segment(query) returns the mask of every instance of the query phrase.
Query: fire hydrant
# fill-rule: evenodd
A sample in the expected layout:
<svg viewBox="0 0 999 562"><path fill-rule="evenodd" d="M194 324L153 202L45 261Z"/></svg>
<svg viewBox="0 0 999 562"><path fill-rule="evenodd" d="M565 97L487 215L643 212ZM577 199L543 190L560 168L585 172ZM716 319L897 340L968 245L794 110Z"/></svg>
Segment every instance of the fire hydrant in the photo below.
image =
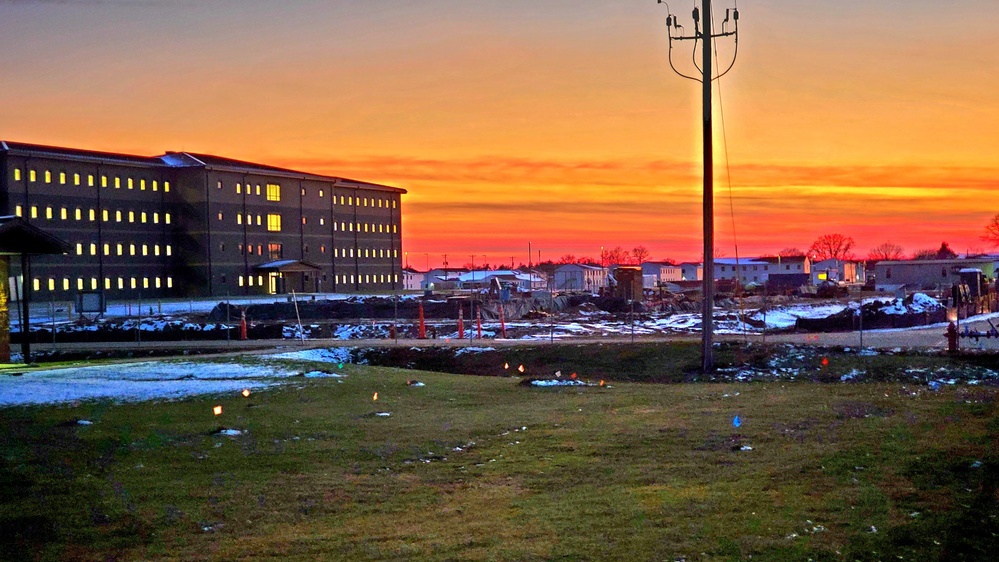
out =
<svg viewBox="0 0 999 562"><path fill-rule="evenodd" d="M958 346L959 336L957 328L954 322L952 320L948 326L945 335L948 342L948 352L953 353L958 352Z"/></svg>

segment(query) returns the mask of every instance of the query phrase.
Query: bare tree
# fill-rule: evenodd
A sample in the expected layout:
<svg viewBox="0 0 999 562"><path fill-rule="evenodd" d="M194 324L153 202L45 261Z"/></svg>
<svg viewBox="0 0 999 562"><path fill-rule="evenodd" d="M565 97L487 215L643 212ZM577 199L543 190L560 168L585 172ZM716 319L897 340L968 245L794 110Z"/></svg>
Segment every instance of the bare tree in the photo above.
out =
<svg viewBox="0 0 999 562"><path fill-rule="evenodd" d="M993 247L999 247L999 214L996 214L987 224L985 228L985 234L981 237L983 241L987 242Z"/></svg>
<svg viewBox="0 0 999 562"><path fill-rule="evenodd" d="M957 255L949 246L947 242L942 242L941 246L937 249L929 249L917 251L912 258L914 260L941 259L953 259L957 257Z"/></svg>
<svg viewBox="0 0 999 562"><path fill-rule="evenodd" d="M776 254L782 258L787 257L795 257L802 256L806 255L805 252L795 247L785 247Z"/></svg>
<svg viewBox="0 0 999 562"><path fill-rule="evenodd" d="M645 262L648 258L650 254L649 250L645 247L641 245L632 248L631 254L635 261L639 264Z"/></svg>
<svg viewBox="0 0 999 562"><path fill-rule="evenodd" d="M603 249L601 256L602 263L606 266L624 264L629 263L631 258L631 254L620 246L617 246L612 249Z"/></svg>
<svg viewBox="0 0 999 562"><path fill-rule="evenodd" d="M901 246L890 241L886 241L871 249L868 255L868 260L898 260L903 259L904 251Z"/></svg>
<svg viewBox="0 0 999 562"><path fill-rule="evenodd" d="M558 260L557 264L573 264L577 263L577 257L571 254L565 254Z"/></svg>
<svg viewBox="0 0 999 562"><path fill-rule="evenodd" d="M809 249L809 253L815 260L819 261L829 259L850 259L854 256L851 251L855 244L854 240L850 237L836 233L822 235L812 243Z"/></svg>

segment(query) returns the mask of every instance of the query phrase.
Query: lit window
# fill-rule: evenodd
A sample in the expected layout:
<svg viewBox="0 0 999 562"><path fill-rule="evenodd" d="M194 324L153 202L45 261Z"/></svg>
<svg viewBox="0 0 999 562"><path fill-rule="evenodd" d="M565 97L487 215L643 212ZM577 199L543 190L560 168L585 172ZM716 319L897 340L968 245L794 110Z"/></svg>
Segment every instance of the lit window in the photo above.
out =
<svg viewBox="0 0 999 562"><path fill-rule="evenodd" d="M131 178L127 178L127 186L129 190L135 189L134 188L134 179L130 177Z"/></svg>
<svg viewBox="0 0 999 562"><path fill-rule="evenodd" d="M88 174L88 186L92 188L95 184L95 176L92 174Z"/></svg>
<svg viewBox="0 0 999 562"><path fill-rule="evenodd" d="M103 247L103 251L104 255L110 255L111 253L110 244L108 243L104 243Z"/></svg>
<svg viewBox="0 0 999 562"><path fill-rule="evenodd" d="M95 221L96 219L96 210L94 209L89 209L88 212L89 221Z"/></svg>
<svg viewBox="0 0 999 562"><path fill-rule="evenodd" d="M36 278L34 279L33 280L33 290L36 291L40 291L41 288L40 279Z"/></svg>
<svg viewBox="0 0 999 562"><path fill-rule="evenodd" d="M32 205L30 209L30 216L33 220L34 219L38 217L38 211L37 206Z"/></svg>
<svg viewBox="0 0 999 562"><path fill-rule="evenodd" d="M63 220L67 220L68 218L68 213L67 209L64 207L60 209L60 219Z"/></svg>
<svg viewBox="0 0 999 562"><path fill-rule="evenodd" d="M394 199L392 202L392 207L394 210L397 206L397 203Z"/></svg>
<svg viewBox="0 0 999 562"><path fill-rule="evenodd" d="M21 179L21 170L15 167L14 172L14 180L16 181L20 181Z"/></svg>
<svg viewBox="0 0 999 562"><path fill-rule="evenodd" d="M277 232L281 231L281 214L267 214L267 231Z"/></svg>
<svg viewBox="0 0 999 562"><path fill-rule="evenodd" d="M164 181L163 187L163 191L165 192L169 192L170 190L170 184L168 181Z"/></svg>
<svg viewBox="0 0 999 562"><path fill-rule="evenodd" d="M252 275L251 275L247 277L248 286L252 287L254 284L254 279Z"/></svg>
<svg viewBox="0 0 999 562"><path fill-rule="evenodd" d="M135 277L131 277L130 280L130 288L132 289L136 289L137 285L137 282Z"/></svg>
<svg viewBox="0 0 999 562"><path fill-rule="evenodd" d="M110 290L112 287L112 282L110 278L105 278L104 281L104 286L105 290Z"/></svg>
<svg viewBox="0 0 999 562"><path fill-rule="evenodd" d="M118 276L117 281L117 287L119 290L124 289L124 278Z"/></svg>
<svg viewBox="0 0 999 562"><path fill-rule="evenodd" d="M90 246L90 255L93 256L97 255L97 244L95 243L91 243Z"/></svg>
<svg viewBox="0 0 999 562"><path fill-rule="evenodd" d="M65 184L66 182L66 173L64 172L60 172L59 175L59 183L61 184Z"/></svg>
<svg viewBox="0 0 999 562"><path fill-rule="evenodd" d="M353 198L352 196L348 196L348 205L353 205Z"/></svg>
<svg viewBox="0 0 999 562"><path fill-rule="evenodd" d="M143 284L142 284L144 289L148 289L149 287L149 281L148 277L144 277L143 280Z"/></svg>
<svg viewBox="0 0 999 562"><path fill-rule="evenodd" d="M82 220L82 211L80 208L76 208L75 211L74 216L76 221Z"/></svg>
<svg viewBox="0 0 999 562"><path fill-rule="evenodd" d="M325 254L326 253L326 249L325 245L321 245L321 253Z"/></svg>
<svg viewBox="0 0 999 562"><path fill-rule="evenodd" d="M142 247L142 254L143 256L147 256L148 254L148 246L147 244L143 244Z"/></svg>
<svg viewBox="0 0 999 562"><path fill-rule="evenodd" d="M241 214L237 214L237 223L238 225L242 225L243 223L242 216Z"/></svg>
<svg viewBox="0 0 999 562"><path fill-rule="evenodd" d="M121 178L116 176L114 179L114 186L116 189L120 189L121 185Z"/></svg>
<svg viewBox="0 0 999 562"><path fill-rule="evenodd" d="M159 214L158 212L154 212L153 215L153 222L154 224L158 224L159 222Z"/></svg>
<svg viewBox="0 0 999 562"><path fill-rule="evenodd" d="M266 200L271 201L281 201L281 186L278 184L266 184Z"/></svg>
<svg viewBox="0 0 999 562"><path fill-rule="evenodd" d="M90 282L91 290L97 290L98 288L98 279L96 278L91 278L91 284Z"/></svg>
<svg viewBox="0 0 999 562"><path fill-rule="evenodd" d="M307 217L303 216L302 219L302 224L305 225L307 224Z"/></svg>
<svg viewBox="0 0 999 562"><path fill-rule="evenodd" d="M76 248L76 254L79 255L83 255L83 244L81 243L77 243Z"/></svg>
<svg viewBox="0 0 999 562"><path fill-rule="evenodd" d="M320 189L319 192L319 197L322 198L324 197L324 190Z"/></svg>
<svg viewBox="0 0 999 562"><path fill-rule="evenodd" d="M79 186L81 182L81 180L80 182L81 177L79 173L74 173L74 185L75 185Z"/></svg>
<svg viewBox="0 0 999 562"><path fill-rule="evenodd" d="M154 244L154 254L155 256L159 256L160 254L160 247L157 243L155 246Z"/></svg>
<svg viewBox="0 0 999 562"><path fill-rule="evenodd" d="M172 254L172 246L170 245L166 245L165 247L167 256L171 256Z"/></svg>
<svg viewBox="0 0 999 562"><path fill-rule="evenodd" d="M217 216L219 221L223 221L224 220L223 215L224 217L223 212L219 211Z"/></svg>
<svg viewBox="0 0 999 562"><path fill-rule="evenodd" d="M244 286L244 276L240 275L238 278L238 286L240 286L240 287Z"/></svg>
<svg viewBox="0 0 999 562"><path fill-rule="evenodd" d="M323 219L321 216L320 221L320 225L324 225L325 223L324 217Z"/></svg>
<svg viewBox="0 0 999 562"><path fill-rule="evenodd" d="M256 184L255 187L255 193L257 196L261 195L261 188L259 184Z"/></svg>
<svg viewBox="0 0 999 562"><path fill-rule="evenodd" d="M144 179L140 179L140 190L145 190L146 188L146 180Z"/></svg>
<svg viewBox="0 0 999 562"><path fill-rule="evenodd" d="M258 214L257 216L256 214L256 225L259 226L262 224L262 216Z"/></svg>
<svg viewBox="0 0 999 562"><path fill-rule="evenodd" d="M47 283L48 287L47 287L49 291L54 291L55 289L55 280L51 278L49 278Z"/></svg>
<svg viewBox="0 0 999 562"><path fill-rule="evenodd" d="M161 279L160 277L156 277L155 280L155 287L157 288L161 288Z"/></svg>
<svg viewBox="0 0 999 562"><path fill-rule="evenodd" d="M222 189L223 187L222 181L220 180L218 181L217 182L217 187L218 189Z"/></svg>
<svg viewBox="0 0 999 562"><path fill-rule="evenodd" d="M34 183L37 179L37 175L35 170L29 170L29 181Z"/></svg>
<svg viewBox="0 0 999 562"><path fill-rule="evenodd" d="M164 216L164 220L165 224L170 224L171 222L171 217L170 213L165 213Z"/></svg>
<svg viewBox="0 0 999 562"><path fill-rule="evenodd" d="M397 225L393 225L392 230L393 233L397 233Z"/></svg>
<svg viewBox="0 0 999 562"><path fill-rule="evenodd" d="M167 277L167 287L172 289L173 283L172 277Z"/></svg>
<svg viewBox="0 0 999 562"><path fill-rule="evenodd" d="M152 190L154 191L158 191L158 181L156 180L152 180L151 184L152 186Z"/></svg>
<svg viewBox="0 0 999 562"><path fill-rule="evenodd" d="M122 213L120 210L116 210L115 213L115 221L117 222L121 222L122 220Z"/></svg>
<svg viewBox="0 0 999 562"><path fill-rule="evenodd" d="M63 278L63 282L62 287L64 291L66 291L70 290L70 280L67 278Z"/></svg>
<svg viewBox="0 0 999 562"><path fill-rule="evenodd" d="M242 192L242 188L240 183L237 183L236 186L236 192L237 194L241 194Z"/></svg>
<svg viewBox="0 0 999 562"><path fill-rule="evenodd" d="M82 278L78 278L77 281L77 290L79 291L83 291L84 289L84 281Z"/></svg>
<svg viewBox="0 0 999 562"><path fill-rule="evenodd" d="M147 221L147 214L144 210L140 215L140 222L142 223L146 223Z"/></svg>
<svg viewBox="0 0 999 562"><path fill-rule="evenodd" d="M130 223L134 223L135 219L135 215L134 211L129 211L128 214L128 222Z"/></svg>
<svg viewBox="0 0 999 562"><path fill-rule="evenodd" d="M46 219L52 219L53 217L53 210L51 206L47 206L46 209Z"/></svg>
<svg viewBox="0 0 999 562"><path fill-rule="evenodd" d="M129 255L134 256L136 253L136 248L135 244L130 244L129 247Z"/></svg>
<svg viewBox="0 0 999 562"><path fill-rule="evenodd" d="M110 219L109 218L109 211L105 209L106 210L102 210L102 220L107 223Z"/></svg>
<svg viewBox="0 0 999 562"><path fill-rule="evenodd" d="M23 216L23 209L22 205L16 205L15 210L15 215L19 217Z"/></svg>
<svg viewBox="0 0 999 562"><path fill-rule="evenodd" d="M122 243L118 243L117 245L116 243L116 254L120 256L123 255L123 245Z"/></svg>
<svg viewBox="0 0 999 562"><path fill-rule="evenodd" d="M258 275L257 277L257 281L258 285L262 286L263 284L263 277L262 275Z"/></svg>
<svg viewBox="0 0 999 562"><path fill-rule="evenodd" d="M108 183L107 176L103 175L101 177L101 187L108 187Z"/></svg>

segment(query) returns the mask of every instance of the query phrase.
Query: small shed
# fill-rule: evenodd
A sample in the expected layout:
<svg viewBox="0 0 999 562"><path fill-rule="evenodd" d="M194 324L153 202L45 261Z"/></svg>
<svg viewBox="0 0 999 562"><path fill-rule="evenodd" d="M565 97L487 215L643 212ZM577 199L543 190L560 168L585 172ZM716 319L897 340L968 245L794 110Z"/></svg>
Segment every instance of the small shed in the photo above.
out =
<svg viewBox="0 0 999 562"><path fill-rule="evenodd" d="M30 326L29 308L31 291L30 280L30 255L65 254L70 250L69 244L50 234L32 225L25 219L15 216L0 216L0 335L0 363L10 363L10 288L8 282L11 256L20 256L20 264L22 281L21 300L23 326ZM24 362L30 362L30 346L29 335L26 329L22 336L22 353Z"/></svg>
<svg viewBox="0 0 999 562"><path fill-rule="evenodd" d="M282 294L294 291L301 292L320 292L319 281L319 266L303 260L283 259L260 264L254 267L255 271L267 274L266 292L270 294Z"/></svg>

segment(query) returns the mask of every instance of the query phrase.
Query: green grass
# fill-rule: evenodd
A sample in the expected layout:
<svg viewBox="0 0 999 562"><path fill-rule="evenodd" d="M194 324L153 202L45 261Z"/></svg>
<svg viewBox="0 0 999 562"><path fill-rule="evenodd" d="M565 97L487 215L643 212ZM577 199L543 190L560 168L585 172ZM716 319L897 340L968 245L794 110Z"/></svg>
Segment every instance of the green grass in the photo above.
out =
<svg viewBox="0 0 999 562"><path fill-rule="evenodd" d="M999 479L999 427L994 388L957 386L930 393L925 387L894 383L850 384L781 383L656 385L616 382L609 387L545 389L519 387L515 378L465 376L348 365L345 380L307 379L245 398L239 395L126 405L87 403L69 407L0 408L0 559L226 559L257 558L350 560L447 559L630 560L770 560L989 559L999 545L996 483ZM246 430L234 437L213 434L221 426ZM212 416L214 404L224 405L223 416ZM427 386L406 386L415 377ZM735 413L744 423L733 428Z"/></svg>

